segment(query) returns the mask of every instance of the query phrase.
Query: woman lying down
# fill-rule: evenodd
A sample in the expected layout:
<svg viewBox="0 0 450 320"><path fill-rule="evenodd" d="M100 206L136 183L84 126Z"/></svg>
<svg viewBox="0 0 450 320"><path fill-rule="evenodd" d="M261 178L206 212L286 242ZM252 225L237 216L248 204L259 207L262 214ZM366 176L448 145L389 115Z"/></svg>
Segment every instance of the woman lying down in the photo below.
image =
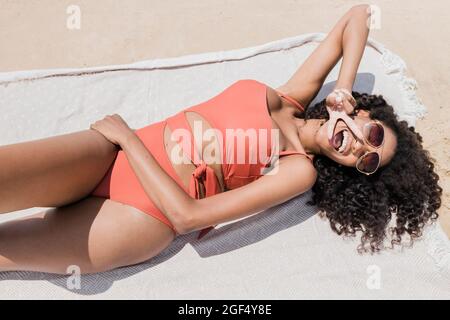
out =
<svg viewBox="0 0 450 320"><path fill-rule="evenodd" d="M255 79L240 79L209 100L186 109L166 119L136 130L131 129L119 115L110 115L92 124L89 129L73 133L0 147L0 214L33 207L54 207L29 217L0 224L0 271L27 270L66 274L67 266L78 265L83 273L99 272L142 262L153 257L170 245L177 235L197 232L200 239L216 225L253 214L282 203L312 189L311 203L327 217L334 232L344 235L362 234L358 250L372 252L384 249L387 236L391 245L401 244L402 238L414 239L420 237L424 224L436 220L442 191L429 152L423 149L421 136L404 121L399 121L392 107L379 95L351 92L369 32L366 22L369 16L367 6L361 5L349 10L308 58L282 87L273 88ZM314 105L309 105L322 86L325 78L341 58L343 58L335 88L326 99ZM244 131L244 144L237 141Z"/></svg>

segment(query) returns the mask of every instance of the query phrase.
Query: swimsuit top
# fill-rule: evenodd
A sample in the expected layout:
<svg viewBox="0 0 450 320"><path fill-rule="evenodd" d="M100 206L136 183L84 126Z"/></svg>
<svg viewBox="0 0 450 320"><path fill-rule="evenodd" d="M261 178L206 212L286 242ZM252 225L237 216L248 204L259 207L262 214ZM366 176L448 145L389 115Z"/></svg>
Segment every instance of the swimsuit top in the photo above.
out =
<svg viewBox="0 0 450 320"><path fill-rule="evenodd" d="M265 168L270 164L273 159L272 137L275 129L272 125L272 119L269 113L266 99L267 89L266 85L258 81L250 79L244 79L235 82L217 95L206 101L183 110L165 120L173 133L175 129L182 128L192 132L190 125L185 116L185 112L195 112L208 122L214 130L220 146L222 171L225 189L234 189L247 184L261 177ZM197 149L194 139L185 139L185 136L179 136L178 142L182 150L196 167L192 175L187 192L194 198L200 199L200 182L204 187L206 197L219 193L221 189L220 185L213 169L206 165L202 158L201 152ZM305 108L292 98L282 93L277 91L278 95L293 104L303 112ZM294 154L302 154L312 160L306 153L293 150L286 150L278 153L278 157Z"/></svg>

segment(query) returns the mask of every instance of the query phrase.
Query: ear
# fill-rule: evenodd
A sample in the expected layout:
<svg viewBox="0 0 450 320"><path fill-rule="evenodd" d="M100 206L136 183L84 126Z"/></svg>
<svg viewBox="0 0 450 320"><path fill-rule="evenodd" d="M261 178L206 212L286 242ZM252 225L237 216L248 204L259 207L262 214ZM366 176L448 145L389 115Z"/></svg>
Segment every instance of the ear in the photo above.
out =
<svg viewBox="0 0 450 320"><path fill-rule="evenodd" d="M362 109L359 109L356 111L358 116L369 117L370 112L366 110Z"/></svg>

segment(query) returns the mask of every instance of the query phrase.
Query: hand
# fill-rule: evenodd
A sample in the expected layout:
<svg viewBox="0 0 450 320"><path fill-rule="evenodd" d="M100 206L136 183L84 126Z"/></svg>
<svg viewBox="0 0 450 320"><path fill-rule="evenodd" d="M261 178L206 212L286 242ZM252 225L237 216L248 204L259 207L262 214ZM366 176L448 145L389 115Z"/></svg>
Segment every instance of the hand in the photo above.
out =
<svg viewBox="0 0 450 320"><path fill-rule="evenodd" d="M90 128L99 132L107 139L114 144L122 146L130 135L134 135L134 130L132 130L122 118L122 117L117 114L107 115L104 119L96 121L94 124L91 124Z"/></svg>
<svg viewBox="0 0 450 320"><path fill-rule="evenodd" d="M364 141L363 134L352 119L347 115L353 113L356 102L355 100L347 90L343 89L336 89L326 97L326 107L329 114L329 119L327 131L327 135L329 140L333 138L334 131L338 120L340 119L344 121L350 129L360 141Z"/></svg>
<svg viewBox="0 0 450 320"><path fill-rule="evenodd" d="M326 106L332 109L337 109L339 112L342 108L347 114L350 114L354 112L354 107L356 107L356 101L348 90L341 88L343 89L336 89L327 96L326 101Z"/></svg>

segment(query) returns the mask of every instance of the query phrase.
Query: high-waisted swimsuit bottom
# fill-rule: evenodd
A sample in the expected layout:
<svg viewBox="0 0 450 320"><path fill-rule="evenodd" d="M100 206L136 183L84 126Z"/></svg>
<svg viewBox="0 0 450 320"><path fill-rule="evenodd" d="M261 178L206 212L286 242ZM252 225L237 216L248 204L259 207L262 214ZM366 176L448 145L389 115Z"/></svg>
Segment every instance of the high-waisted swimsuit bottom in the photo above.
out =
<svg viewBox="0 0 450 320"><path fill-rule="evenodd" d="M269 113L267 103L267 86L259 81L248 79L244 79L235 82L220 93L209 100L181 111L165 120L151 124L134 131L165 172L171 177L192 197L197 199L201 197L199 192L201 183L204 190L204 196L207 197L221 192L220 185L213 169L208 166L201 158L201 152L196 151L194 139L190 139L191 144L178 141L181 149L189 158L196 168L192 174L189 186L187 188L177 174L166 152L164 141L164 126L168 125L171 131L182 128L193 132L186 118L185 113L190 111L198 114L223 136L227 136L227 129L241 130L245 131L249 129L268 133L256 135L256 146L246 142L245 153L245 161L236 161L238 143L222 143L220 148L222 160L221 165L224 187L229 190L243 186L261 177L264 169L273 157L272 150L272 120ZM158 209L145 192L129 163L124 152L121 150L103 178L93 191L91 195L107 198L136 208L150 215L164 223L175 231L174 227L165 215ZM255 147L265 149L258 152L258 158L262 153L268 155L268 159L250 160L250 153ZM277 91L278 94L303 111L304 107L290 97ZM278 152L278 156L294 154L302 154L313 160L305 152L285 151ZM200 237L214 227L210 227L200 231Z"/></svg>

